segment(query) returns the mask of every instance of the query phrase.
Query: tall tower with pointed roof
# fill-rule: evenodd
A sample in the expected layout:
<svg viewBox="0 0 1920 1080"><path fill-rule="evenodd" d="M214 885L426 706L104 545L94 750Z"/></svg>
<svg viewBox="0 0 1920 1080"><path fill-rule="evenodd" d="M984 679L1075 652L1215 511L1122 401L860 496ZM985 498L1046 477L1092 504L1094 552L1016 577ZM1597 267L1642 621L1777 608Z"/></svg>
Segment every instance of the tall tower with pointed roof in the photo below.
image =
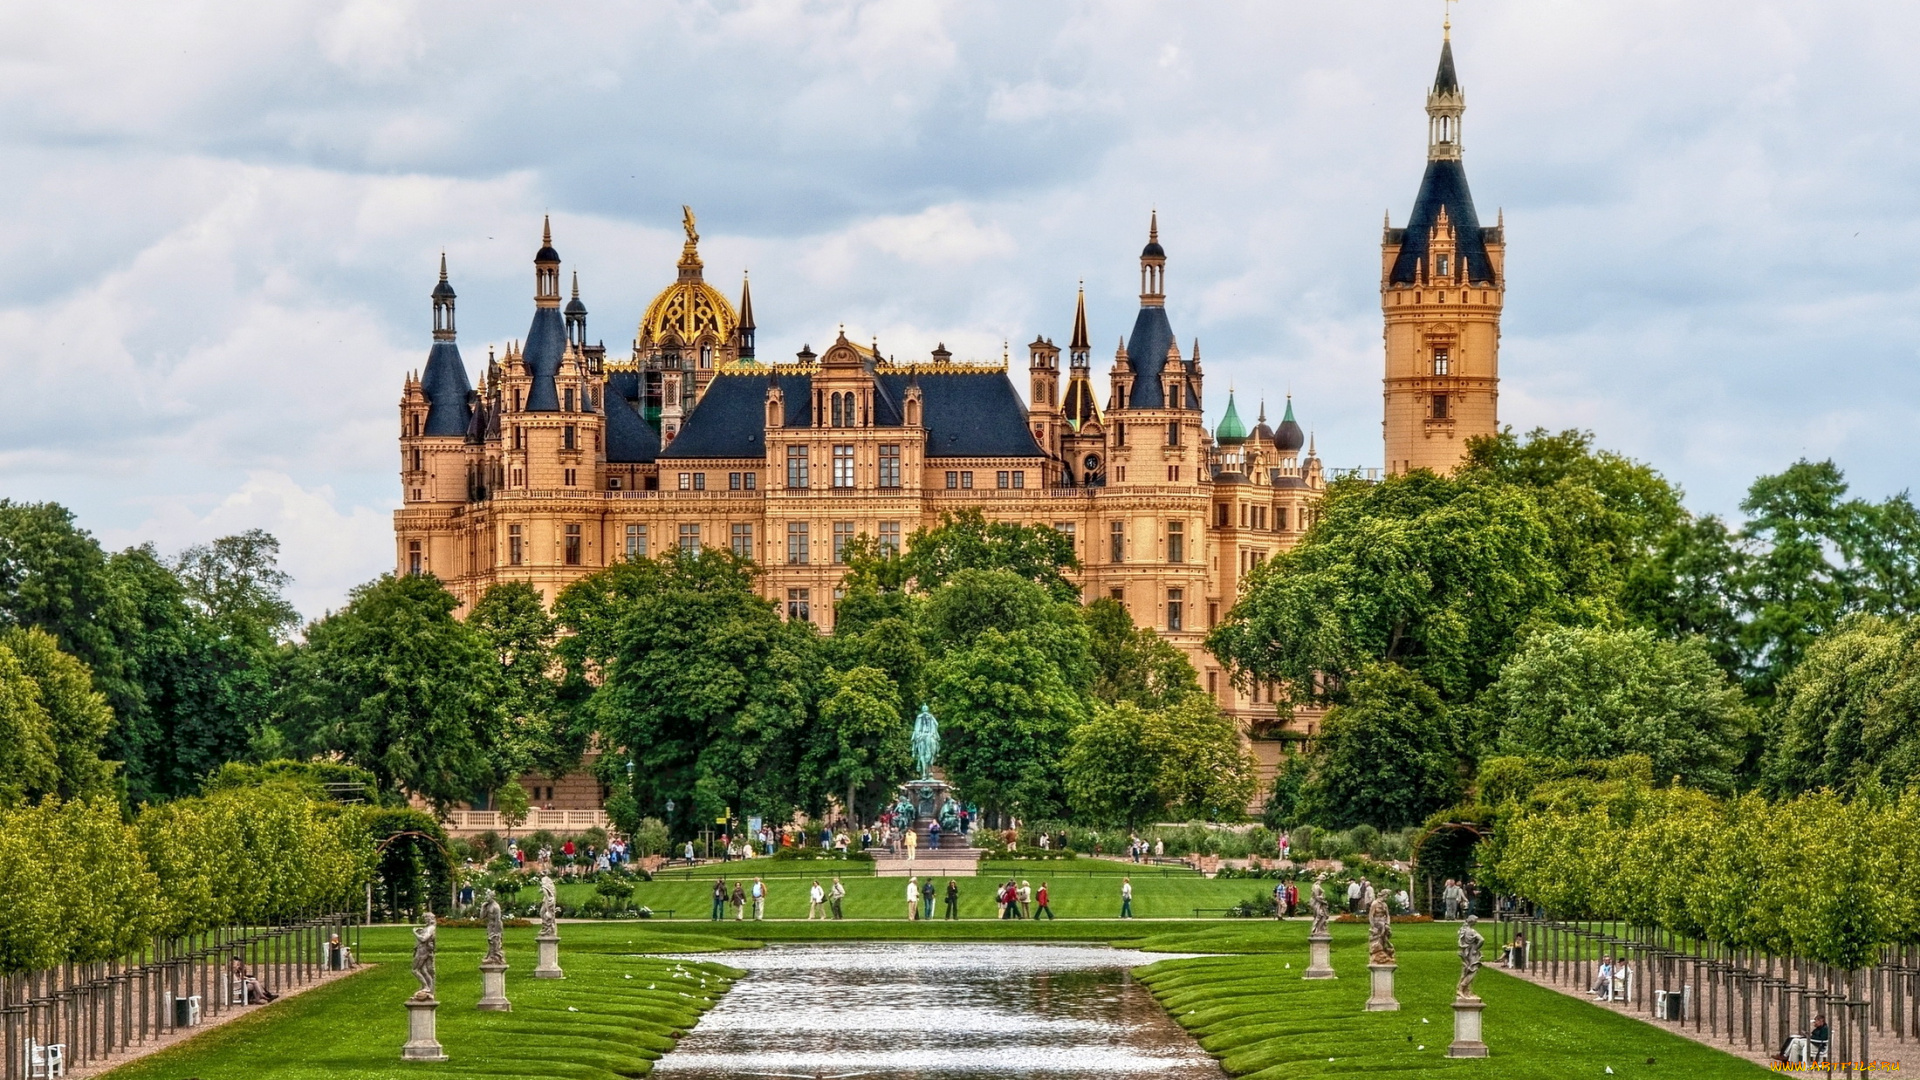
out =
<svg viewBox="0 0 1920 1080"><path fill-rule="evenodd" d="M1437 72L1428 94L1429 150L1425 173L1405 228L1394 228L1389 217L1383 236L1381 289L1385 352L1383 433L1386 471L1396 474L1418 469L1449 472L1464 458L1468 439L1498 432L1498 355L1504 284L1504 225L1482 226L1467 183L1462 156L1462 121L1466 102L1455 69L1448 26Z"/></svg>

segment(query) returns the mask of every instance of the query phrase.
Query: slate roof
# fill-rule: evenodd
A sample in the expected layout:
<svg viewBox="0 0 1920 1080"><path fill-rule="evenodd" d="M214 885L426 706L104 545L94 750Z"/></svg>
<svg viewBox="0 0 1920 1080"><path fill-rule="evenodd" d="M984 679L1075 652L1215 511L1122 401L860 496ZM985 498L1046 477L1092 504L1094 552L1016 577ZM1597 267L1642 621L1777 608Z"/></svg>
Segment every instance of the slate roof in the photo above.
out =
<svg viewBox="0 0 1920 1080"><path fill-rule="evenodd" d="M647 463L658 459L660 448L659 434L641 415L642 408L640 378L638 372L614 372L607 379L605 407L607 442L607 460L611 463Z"/></svg>
<svg viewBox="0 0 1920 1080"><path fill-rule="evenodd" d="M470 404L471 386L456 344L449 341L440 341L433 344L421 381L422 390L428 400L428 412L423 434L430 436L466 436L472 415Z"/></svg>
<svg viewBox="0 0 1920 1080"><path fill-rule="evenodd" d="M1444 41L1433 90L1442 93L1457 93L1460 88L1458 82L1449 38Z"/></svg>
<svg viewBox="0 0 1920 1080"><path fill-rule="evenodd" d="M1456 249L1464 264L1469 281L1476 284L1494 282L1494 273L1485 247L1483 231L1478 219L1461 161L1457 159L1429 160L1389 279L1396 284L1413 284L1416 280L1416 268L1427 254L1429 233L1444 206L1449 222L1456 228Z"/></svg>
<svg viewBox="0 0 1920 1080"><path fill-rule="evenodd" d="M1132 388L1127 404L1131 408L1164 408L1162 375L1169 346L1174 342L1174 336L1164 307L1142 306L1125 349L1134 372Z"/></svg>
<svg viewBox="0 0 1920 1080"><path fill-rule="evenodd" d="M522 356L532 380L525 409L530 412L558 412L560 407L555 378L564 356L567 344L566 331L561 312L554 308L537 308L524 344Z"/></svg>
<svg viewBox="0 0 1920 1080"><path fill-rule="evenodd" d="M901 407L910 380L917 378L923 401L923 418L928 431L926 454L930 458L981 457L1044 457L1027 428L1027 411L1004 371L957 374L881 374L874 377L876 427L900 427L903 422ZM717 458L758 458L766 455L765 403L768 375L756 373L716 375L670 445L658 453L660 459ZM784 424L790 428L811 428L811 374L776 374L785 404Z"/></svg>

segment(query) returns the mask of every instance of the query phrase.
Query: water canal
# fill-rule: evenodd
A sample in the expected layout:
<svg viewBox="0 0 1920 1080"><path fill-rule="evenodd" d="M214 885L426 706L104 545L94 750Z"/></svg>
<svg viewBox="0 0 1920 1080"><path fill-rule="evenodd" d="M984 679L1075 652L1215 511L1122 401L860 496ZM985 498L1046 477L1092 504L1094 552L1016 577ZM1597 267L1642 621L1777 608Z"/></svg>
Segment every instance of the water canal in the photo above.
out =
<svg viewBox="0 0 1920 1080"><path fill-rule="evenodd" d="M1171 958L1165 954L1091 946L967 944L880 944L837 946L771 946L758 950L683 957L724 963L749 972L655 1068L655 1075L683 1080L725 1077L770 1077L971 1080L984 1076L1054 1080L1152 1074L1161 1080L1223 1080L1225 1074L1130 976L1130 968Z"/></svg>

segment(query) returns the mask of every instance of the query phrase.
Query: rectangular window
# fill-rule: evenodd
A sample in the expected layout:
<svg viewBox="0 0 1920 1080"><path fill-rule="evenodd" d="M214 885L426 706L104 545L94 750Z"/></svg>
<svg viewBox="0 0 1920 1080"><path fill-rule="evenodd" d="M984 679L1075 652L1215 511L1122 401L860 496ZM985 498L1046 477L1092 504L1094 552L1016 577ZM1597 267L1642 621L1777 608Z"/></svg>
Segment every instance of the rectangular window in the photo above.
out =
<svg viewBox="0 0 1920 1080"><path fill-rule="evenodd" d="M1433 394L1432 399L1432 419L1444 419L1449 417L1449 400L1447 394Z"/></svg>
<svg viewBox="0 0 1920 1080"><path fill-rule="evenodd" d="M696 523L684 523L679 525L679 550L689 555L698 555L701 548L700 525Z"/></svg>
<svg viewBox="0 0 1920 1080"><path fill-rule="evenodd" d="M1183 589L1169 589L1167 596L1167 629L1171 632L1183 630Z"/></svg>
<svg viewBox="0 0 1920 1080"><path fill-rule="evenodd" d="M1256 529L1265 530L1267 521L1267 508L1264 506L1255 506L1255 525Z"/></svg>
<svg viewBox="0 0 1920 1080"><path fill-rule="evenodd" d="M1170 447L1176 447L1180 445L1180 421L1169 421L1167 427L1167 441L1166 445Z"/></svg>
<svg viewBox="0 0 1920 1080"><path fill-rule="evenodd" d="M566 565L577 566L581 564L581 551L582 543L581 526L577 524L566 524L564 535L564 561Z"/></svg>
<svg viewBox="0 0 1920 1080"><path fill-rule="evenodd" d="M574 412L574 389L568 388L563 391L564 399L564 406L563 411L568 412Z"/></svg>
<svg viewBox="0 0 1920 1080"><path fill-rule="evenodd" d="M420 576L423 572L423 563L422 546L419 541L409 541L408 545L409 563L409 574L413 576Z"/></svg>
<svg viewBox="0 0 1920 1080"><path fill-rule="evenodd" d="M618 477L608 477L608 490L621 490L622 486L622 480Z"/></svg>
<svg viewBox="0 0 1920 1080"><path fill-rule="evenodd" d="M1125 536L1125 527L1122 521L1112 521L1110 525L1110 562L1117 564L1124 562Z"/></svg>
<svg viewBox="0 0 1920 1080"><path fill-rule="evenodd" d="M787 447L787 487L791 489L803 489L808 487L808 448L803 445Z"/></svg>
<svg viewBox="0 0 1920 1080"><path fill-rule="evenodd" d="M1229 504L1221 503L1223 504L1216 504L1216 526L1222 528L1227 527L1229 519Z"/></svg>
<svg viewBox="0 0 1920 1080"><path fill-rule="evenodd" d="M648 538L646 525L630 524L625 527L625 551L628 559L643 558L648 555Z"/></svg>
<svg viewBox="0 0 1920 1080"><path fill-rule="evenodd" d="M898 553L901 549L901 523L897 521L881 521L879 525L879 545L883 552L892 553Z"/></svg>
<svg viewBox="0 0 1920 1080"><path fill-rule="evenodd" d="M1076 528L1076 522L1056 522L1053 527L1068 539L1069 548L1077 553Z"/></svg>
<svg viewBox="0 0 1920 1080"><path fill-rule="evenodd" d="M1126 426L1124 422L1117 422L1115 425L1115 434L1116 438L1115 445L1122 446L1126 446Z"/></svg>
<svg viewBox="0 0 1920 1080"><path fill-rule="evenodd" d="M855 459L854 445L834 445L832 449L832 486L837 489L854 488Z"/></svg>
<svg viewBox="0 0 1920 1080"><path fill-rule="evenodd" d="M575 469L569 468L563 470L563 480L564 486L576 486L577 473Z"/></svg>
<svg viewBox="0 0 1920 1080"><path fill-rule="evenodd" d="M692 490L692 478L693 474L684 472L678 474L678 488L683 491Z"/></svg>
<svg viewBox="0 0 1920 1080"><path fill-rule="evenodd" d="M1025 476L1026 474L1024 470L1016 470L1012 472L1012 487L1015 489L1024 489L1025 485Z"/></svg>
<svg viewBox="0 0 1920 1080"><path fill-rule="evenodd" d="M1124 587L1118 586L1110 587L1109 594L1109 598L1124 605L1125 603L1125 592Z"/></svg>
<svg viewBox="0 0 1920 1080"><path fill-rule="evenodd" d="M523 565L523 546L522 525L509 525L508 530L508 547L509 565L516 566Z"/></svg>
<svg viewBox="0 0 1920 1080"><path fill-rule="evenodd" d="M1168 527L1168 562L1173 563L1184 563L1185 543L1184 522L1169 522Z"/></svg>
<svg viewBox="0 0 1920 1080"><path fill-rule="evenodd" d="M1276 507L1274 512L1275 514L1275 523L1276 531L1287 531L1288 511L1286 507Z"/></svg>
<svg viewBox="0 0 1920 1080"><path fill-rule="evenodd" d="M753 472L748 472L743 475L744 483L744 489L750 491L757 490L757 473Z"/></svg>
<svg viewBox="0 0 1920 1080"><path fill-rule="evenodd" d="M1218 614L1218 604L1215 602L1208 602L1208 623L1209 627L1217 624Z"/></svg>
<svg viewBox="0 0 1920 1080"><path fill-rule="evenodd" d="M879 449L877 486L886 489L896 489L901 487L901 457L899 445L881 445Z"/></svg>
<svg viewBox="0 0 1920 1080"><path fill-rule="evenodd" d="M807 565L809 561L809 524L804 522L790 522L787 527L788 561L789 565Z"/></svg>
<svg viewBox="0 0 1920 1080"><path fill-rule="evenodd" d="M576 426L570 424L563 427L563 449L570 451L576 449Z"/></svg>
<svg viewBox="0 0 1920 1080"><path fill-rule="evenodd" d="M832 540L832 560L835 565L844 563L844 551L846 544L853 540L855 533L854 522L834 522L832 527L833 531Z"/></svg>
<svg viewBox="0 0 1920 1080"><path fill-rule="evenodd" d="M735 555L745 559L750 559L754 557L753 544L753 526L749 523L735 523L730 526L731 550Z"/></svg>
<svg viewBox="0 0 1920 1080"><path fill-rule="evenodd" d="M974 475L972 471L962 471L960 475L960 487L963 489L972 489L974 486Z"/></svg>
<svg viewBox="0 0 1920 1080"><path fill-rule="evenodd" d="M1000 489L1007 489L1011 487L1010 478L1010 472L1005 470L999 470L996 475L996 487Z"/></svg>
<svg viewBox="0 0 1920 1080"><path fill-rule="evenodd" d="M1169 482L1176 482L1179 480L1180 466L1171 464L1168 468L1168 474L1167 478Z"/></svg>
<svg viewBox="0 0 1920 1080"><path fill-rule="evenodd" d="M1218 695L1218 672L1210 669L1207 673L1207 686L1208 694L1217 699Z"/></svg>
<svg viewBox="0 0 1920 1080"><path fill-rule="evenodd" d="M810 622L810 589L796 588L787 590L788 603L787 608L788 620L795 621Z"/></svg>
<svg viewBox="0 0 1920 1080"><path fill-rule="evenodd" d="M1437 376L1445 376L1450 374L1450 348L1443 346L1433 348L1433 374Z"/></svg>
<svg viewBox="0 0 1920 1080"><path fill-rule="evenodd" d="M729 490L742 490L742 474L738 472L729 472Z"/></svg>
<svg viewBox="0 0 1920 1080"><path fill-rule="evenodd" d="M959 475L958 471L950 471L946 471L946 487L949 489L957 489L959 485Z"/></svg>
<svg viewBox="0 0 1920 1080"><path fill-rule="evenodd" d="M695 473L693 476L693 490L698 491L704 491L706 487L706 474L702 473Z"/></svg>

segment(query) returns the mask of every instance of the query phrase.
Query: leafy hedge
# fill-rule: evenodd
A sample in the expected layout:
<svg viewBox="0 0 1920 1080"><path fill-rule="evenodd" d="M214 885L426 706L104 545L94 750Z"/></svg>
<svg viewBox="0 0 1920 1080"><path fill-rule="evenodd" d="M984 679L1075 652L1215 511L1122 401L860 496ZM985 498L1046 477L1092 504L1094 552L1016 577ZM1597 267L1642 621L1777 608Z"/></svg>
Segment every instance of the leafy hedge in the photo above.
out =
<svg viewBox="0 0 1920 1080"><path fill-rule="evenodd" d="M1535 787L1524 804L1510 809L1485 861L1498 887L1517 893L1559 916L1619 919L1725 945L1800 956L1850 970L1868 964L1882 945L1920 943L1920 794L1849 801L1825 791L1771 803L1757 794L1725 799L1682 788L1653 789L1634 779L1613 781L1568 781Z"/></svg>
<svg viewBox="0 0 1920 1080"><path fill-rule="evenodd" d="M128 824L115 800L46 800L37 806L0 811L0 895L8 896L8 916L0 921L0 971L18 973L70 962L95 962L127 954L153 936L176 936L233 924L261 924L343 907L353 901L372 872L371 849L361 811L314 802L278 785L227 790L144 809Z"/></svg>

